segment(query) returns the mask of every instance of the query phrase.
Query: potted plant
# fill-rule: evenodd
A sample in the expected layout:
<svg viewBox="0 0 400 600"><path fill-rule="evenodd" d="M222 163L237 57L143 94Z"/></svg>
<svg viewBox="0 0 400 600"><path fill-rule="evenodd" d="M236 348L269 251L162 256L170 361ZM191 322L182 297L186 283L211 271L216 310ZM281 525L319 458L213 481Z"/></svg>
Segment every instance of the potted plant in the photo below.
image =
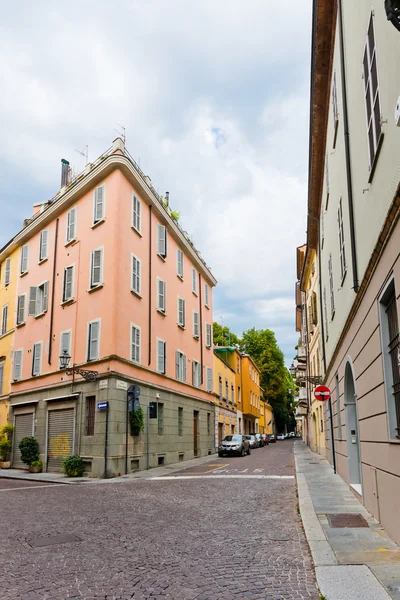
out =
<svg viewBox="0 0 400 600"><path fill-rule="evenodd" d="M42 460L38 459L40 460L33 461L29 466L29 471L32 473L40 473L42 472L43 464Z"/></svg>
<svg viewBox="0 0 400 600"><path fill-rule="evenodd" d="M33 462L39 461L40 457L39 449L39 445L37 439L32 436L28 436L23 438L19 444L19 448L21 453L21 461L28 465L30 472L31 470L31 466Z"/></svg>
<svg viewBox="0 0 400 600"><path fill-rule="evenodd" d="M129 416L130 419L131 435L135 436L139 436L140 432L144 430L144 415L143 410L140 406L136 411L130 411Z"/></svg>
<svg viewBox="0 0 400 600"><path fill-rule="evenodd" d="M180 216L180 212L178 211L171 211L171 218L175 221L179 221Z"/></svg>
<svg viewBox="0 0 400 600"><path fill-rule="evenodd" d="M84 464L82 458L78 455L74 455L68 457L64 459L63 464L63 469L68 477L82 477L84 470Z"/></svg>
<svg viewBox="0 0 400 600"><path fill-rule="evenodd" d="M0 431L0 453L1 459L0 464L0 468L7 469L5 468L10 468L10 458L12 446L12 439L14 430L14 426L10 424L6 424Z"/></svg>

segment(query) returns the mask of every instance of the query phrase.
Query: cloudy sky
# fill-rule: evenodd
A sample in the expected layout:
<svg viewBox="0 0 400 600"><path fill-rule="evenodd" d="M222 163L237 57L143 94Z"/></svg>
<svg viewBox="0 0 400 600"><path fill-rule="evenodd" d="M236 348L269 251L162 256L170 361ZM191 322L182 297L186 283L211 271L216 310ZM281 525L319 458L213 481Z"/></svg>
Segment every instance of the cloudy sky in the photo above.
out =
<svg viewBox="0 0 400 600"><path fill-rule="evenodd" d="M84 160L75 150L89 146L89 161L94 159L111 145L118 122L126 127L127 147L160 192L170 191L170 205L181 213L181 222L205 258L219 282L214 294L215 320L222 320L237 334L250 327L273 329L289 364L297 338L294 327L295 248L305 240L305 229L311 0L288 3L271 0L91 0L57 3L53 1L23 2L7 3L0 25L0 248L21 226L23 219L31 215L33 204L52 198L59 186L61 157L67 158L78 172L84 165Z"/></svg>

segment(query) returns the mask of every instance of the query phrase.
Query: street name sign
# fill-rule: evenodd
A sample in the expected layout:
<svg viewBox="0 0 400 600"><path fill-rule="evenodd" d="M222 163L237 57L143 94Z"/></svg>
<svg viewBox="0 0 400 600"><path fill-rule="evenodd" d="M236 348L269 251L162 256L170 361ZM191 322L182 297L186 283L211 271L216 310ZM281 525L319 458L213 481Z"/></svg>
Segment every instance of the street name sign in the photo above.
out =
<svg viewBox="0 0 400 600"><path fill-rule="evenodd" d="M314 392L314 396L317 400L322 401L326 401L330 399L331 393L330 389L326 386L320 385L315 388Z"/></svg>

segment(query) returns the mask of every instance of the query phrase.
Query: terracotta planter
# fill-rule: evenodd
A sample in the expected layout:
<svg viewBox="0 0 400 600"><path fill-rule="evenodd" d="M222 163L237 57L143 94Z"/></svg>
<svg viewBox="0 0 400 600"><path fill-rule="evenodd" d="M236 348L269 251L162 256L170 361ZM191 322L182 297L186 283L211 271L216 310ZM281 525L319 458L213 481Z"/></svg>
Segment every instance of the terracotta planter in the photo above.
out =
<svg viewBox="0 0 400 600"><path fill-rule="evenodd" d="M3 469L9 469L10 467L10 461L0 461L0 468Z"/></svg>
<svg viewBox="0 0 400 600"><path fill-rule="evenodd" d="M29 468L29 472L32 473L38 473L42 472L42 467L39 467L30 465Z"/></svg>

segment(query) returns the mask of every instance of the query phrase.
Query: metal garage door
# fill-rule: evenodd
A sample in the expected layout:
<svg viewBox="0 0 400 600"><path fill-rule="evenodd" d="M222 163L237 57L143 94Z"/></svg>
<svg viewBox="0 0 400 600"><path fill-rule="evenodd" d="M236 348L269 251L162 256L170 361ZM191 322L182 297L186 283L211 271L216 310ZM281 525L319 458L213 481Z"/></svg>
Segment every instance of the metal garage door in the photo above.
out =
<svg viewBox="0 0 400 600"><path fill-rule="evenodd" d="M20 468L28 468L28 466L21 461L21 454L19 448L19 444L21 440L25 437L33 435L33 412L25 414L15 415L15 427L13 439L14 446L13 457L13 467Z"/></svg>
<svg viewBox="0 0 400 600"><path fill-rule="evenodd" d="M68 409L50 410L48 413L48 429L47 452L47 470L52 471L61 471L63 459L73 454L74 436L74 407Z"/></svg>

